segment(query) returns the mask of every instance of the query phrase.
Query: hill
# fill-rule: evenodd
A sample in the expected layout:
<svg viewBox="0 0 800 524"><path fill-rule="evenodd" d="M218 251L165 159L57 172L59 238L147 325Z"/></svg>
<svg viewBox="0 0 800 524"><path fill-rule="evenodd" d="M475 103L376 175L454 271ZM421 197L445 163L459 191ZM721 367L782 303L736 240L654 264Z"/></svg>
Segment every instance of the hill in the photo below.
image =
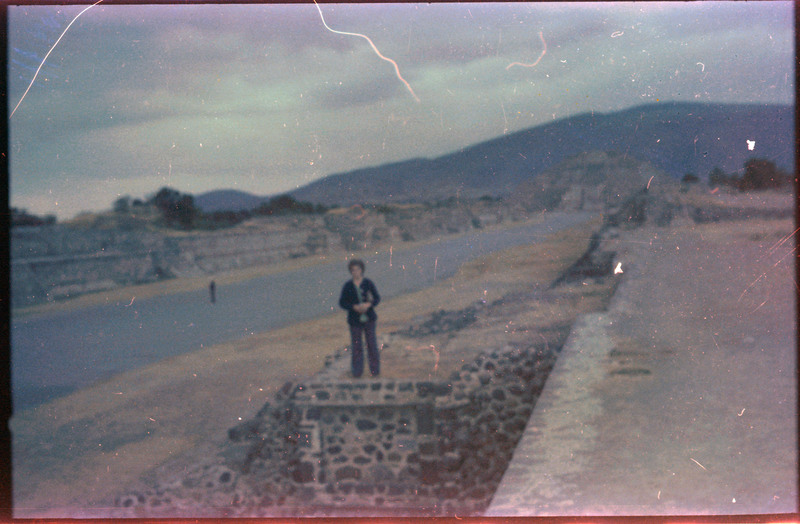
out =
<svg viewBox="0 0 800 524"><path fill-rule="evenodd" d="M194 205L205 213L210 213L218 211L240 211L251 210L268 201L269 197L264 197L258 196L242 191L230 189L224 189L207 192L194 197Z"/></svg>
<svg viewBox="0 0 800 524"><path fill-rule="evenodd" d="M607 114L591 113L579 115L486 141L434 159L415 159L331 175L289 193L298 200L327 205L428 201L456 197L504 196L513 194L520 185L567 158L586 151L611 151L633 156L678 179L690 172L704 177L717 166L730 173L741 169L745 160L754 156L770 159L784 169L793 170L794 132L794 107L786 105L744 105L685 103L656 103ZM753 151L748 148L748 141L755 144Z"/></svg>

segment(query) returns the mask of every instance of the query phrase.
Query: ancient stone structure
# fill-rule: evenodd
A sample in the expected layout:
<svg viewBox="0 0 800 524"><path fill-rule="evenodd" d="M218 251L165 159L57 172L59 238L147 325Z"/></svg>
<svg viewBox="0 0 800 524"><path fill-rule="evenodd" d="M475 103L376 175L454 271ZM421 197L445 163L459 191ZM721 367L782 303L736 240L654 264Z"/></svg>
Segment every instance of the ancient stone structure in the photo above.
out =
<svg viewBox="0 0 800 524"><path fill-rule="evenodd" d="M253 516L352 515L369 510L370 514L422 516L479 514L486 508L522 434L557 353L547 347L520 349L511 346L483 354L444 381L419 381L380 379L333 379L347 362L340 353L329 361L328 368L304 384L287 383L255 417L229 430L230 441L246 450L239 460L198 466L180 478L146 491L131 493L116 500L121 516Z"/></svg>
<svg viewBox="0 0 800 524"><path fill-rule="evenodd" d="M214 231L176 232L139 227L102 226L82 227L60 224L46 226L16 227L11 230L11 298L13 307L23 307L71 298L88 293L182 277L197 277L231 270L271 264L300 257L319 255L333 255L364 248L368 245L424 239L436 235L457 233L510 219L519 220L523 216L513 216L499 203L476 202L468 206L430 206L394 207L378 212L357 207L333 210L323 215L304 215L253 218L233 228Z"/></svg>
<svg viewBox="0 0 800 524"><path fill-rule="evenodd" d="M312 217L294 220L290 218L252 221L235 229L210 232L174 234L144 230L98 229L77 229L61 225L12 229L11 249L11 295L13 307L22 307L76 296L90 292L108 290L121 286L154 282L170 278L198 276L236 269L274 263L293 258L342 250L338 235L326 229L321 218Z"/></svg>
<svg viewBox="0 0 800 524"><path fill-rule="evenodd" d="M480 356L444 382L389 380L325 380L325 374L308 383L284 387L286 397L267 407L254 419L230 430L232 440L249 440L253 443L244 469L250 472L269 469L283 471L282 484L290 486L305 508L385 508L416 514L478 513L487 503L506 467L556 356L551 350L521 351L511 347ZM283 429L276 432L276 423Z"/></svg>

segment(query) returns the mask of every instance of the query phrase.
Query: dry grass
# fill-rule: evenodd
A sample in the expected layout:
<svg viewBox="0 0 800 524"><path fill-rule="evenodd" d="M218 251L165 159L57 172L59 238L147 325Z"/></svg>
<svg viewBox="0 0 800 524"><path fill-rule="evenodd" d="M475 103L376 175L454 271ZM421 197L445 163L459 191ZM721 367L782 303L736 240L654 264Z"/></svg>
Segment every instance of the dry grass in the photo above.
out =
<svg viewBox="0 0 800 524"><path fill-rule="evenodd" d="M489 315L470 327L459 332L419 338L389 337L388 348L382 352L382 375L389 378L408 379L445 378L483 351L506 343L527 347L538 342L560 347L574 318L582 312L601 309L611 293L610 284L593 285L570 287L546 293L544 299L511 300L508 306L491 308ZM442 309L450 311L463 309L479 300L491 303L509 295L522 294L544 289L585 252L589 243L591 230L599 225L599 220L595 223L553 234L544 242L528 246L521 246L476 259L464 265L453 278L425 290L395 299L381 305L381 332L389 333L402 329L417 317Z"/></svg>
<svg viewBox="0 0 800 524"><path fill-rule="evenodd" d="M396 335L389 338L389 347L382 351L382 375L389 378L418 380L423 379L446 379L465 364L474 360L480 353L507 346L523 349L539 346L557 348L563 345L575 319L580 314L604 309L613 292L614 282L607 281L602 283L580 284L545 291L539 294L505 301L488 307L485 315L481 316L476 323L459 331L415 338Z"/></svg>

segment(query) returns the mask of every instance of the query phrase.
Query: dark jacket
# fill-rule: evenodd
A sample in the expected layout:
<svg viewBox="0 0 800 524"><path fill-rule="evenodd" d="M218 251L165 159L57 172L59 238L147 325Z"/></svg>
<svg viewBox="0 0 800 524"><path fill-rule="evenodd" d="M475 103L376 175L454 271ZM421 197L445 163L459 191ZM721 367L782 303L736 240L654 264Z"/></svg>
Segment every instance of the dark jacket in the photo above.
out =
<svg viewBox="0 0 800 524"><path fill-rule="evenodd" d="M361 314L353 310L353 306L359 302L354 282L350 280L343 285L339 301L340 307L348 312L347 321L349 325L361 325L360 316ZM369 321L373 321L377 320L377 315L374 310L374 306L378 305L381 299L375 284L367 278L364 277L360 285L363 302L372 302L372 305L366 313Z"/></svg>

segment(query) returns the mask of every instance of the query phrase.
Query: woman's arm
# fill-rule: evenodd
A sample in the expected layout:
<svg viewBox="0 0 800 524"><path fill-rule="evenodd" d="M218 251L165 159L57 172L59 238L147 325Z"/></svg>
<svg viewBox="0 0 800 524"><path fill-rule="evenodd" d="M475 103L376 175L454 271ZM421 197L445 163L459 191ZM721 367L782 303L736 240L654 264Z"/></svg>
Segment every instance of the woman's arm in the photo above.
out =
<svg viewBox="0 0 800 524"><path fill-rule="evenodd" d="M377 288L374 283L370 279L369 283L371 298L370 303L371 301L371 307L375 307L381 302L381 298L378 292Z"/></svg>
<svg viewBox="0 0 800 524"><path fill-rule="evenodd" d="M348 311L352 309L357 300L354 289L351 290L351 282L347 282L343 287L340 295L339 304L340 308Z"/></svg>

